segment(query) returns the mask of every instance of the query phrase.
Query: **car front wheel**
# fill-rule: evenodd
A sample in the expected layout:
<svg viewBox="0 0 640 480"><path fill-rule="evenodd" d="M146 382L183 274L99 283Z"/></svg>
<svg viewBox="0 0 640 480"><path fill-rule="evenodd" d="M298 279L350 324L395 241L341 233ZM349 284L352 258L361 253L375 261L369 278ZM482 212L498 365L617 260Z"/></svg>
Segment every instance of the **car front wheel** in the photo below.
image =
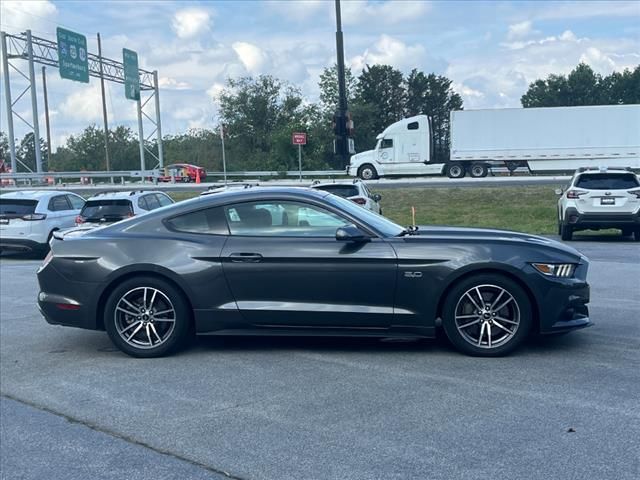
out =
<svg viewBox="0 0 640 480"><path fill-rule="evenodd" d="M114 289L107 300L104 312L104 326L111 340L119 349L131 356L143 358L159 357L168 354L183 345L190 330L191 311L181 292L168 282L158 278L141 276L127 280Z"/></svg>
<svg viewBox="0 0 640 480"><path fill-rule="evenodd" d="M443 310L443 326L449 339L457 349L469 355L489 357L506 355L519 346L528 335L532 322L531 304L525 291L513 280L498 274L485 274L467 278L454 286L447 297Z"/></svg>
<svg viewBox="0 0 640 480"><path fill-rule="evenodd" d="M573 233L573 229L571 226L562 224L560 230L561 239L564 241L568 241L572 240Z"/></svg>

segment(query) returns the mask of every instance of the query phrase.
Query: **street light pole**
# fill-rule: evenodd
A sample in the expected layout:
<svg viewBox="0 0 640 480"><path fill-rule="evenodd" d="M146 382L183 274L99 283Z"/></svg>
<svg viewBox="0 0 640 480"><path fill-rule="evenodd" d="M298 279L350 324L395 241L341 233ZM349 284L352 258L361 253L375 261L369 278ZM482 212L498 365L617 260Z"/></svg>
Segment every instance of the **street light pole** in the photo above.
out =
<svg viewBox="0 0 640 480"><path fill-rule="evenodd" d="M346 166L348 162L348 134L346 126L348 105L347 104L344 57L343 34L341 26L341 15L340 0L335 0L336 20L336 39L337 61L338 93L338 109L336 113L336 153L342 162L342 167Z"/></svg>

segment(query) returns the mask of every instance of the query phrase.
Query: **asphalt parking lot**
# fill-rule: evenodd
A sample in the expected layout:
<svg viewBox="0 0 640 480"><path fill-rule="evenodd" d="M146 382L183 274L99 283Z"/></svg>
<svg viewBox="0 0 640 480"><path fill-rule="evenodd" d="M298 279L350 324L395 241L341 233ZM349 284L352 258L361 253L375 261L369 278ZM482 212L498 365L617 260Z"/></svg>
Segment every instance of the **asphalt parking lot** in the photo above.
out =
<svg viewBox="0 0 640 480"><path fill-rule="evenodd" d="M1 406L0 470L2 479L174 479L459 479L638 479L640 471L640 244L618 238L580 237L572 244L590 258L591 316L596 326L558 338L535 339L508 358L484 359L466 357L454 351L443 338L431 341L405 342L366 339L252 338L199 338L188 350L169 358L136 361L115 350L104 333L49 326L36 309L38 259L0 259L0 380Z"/></svg>

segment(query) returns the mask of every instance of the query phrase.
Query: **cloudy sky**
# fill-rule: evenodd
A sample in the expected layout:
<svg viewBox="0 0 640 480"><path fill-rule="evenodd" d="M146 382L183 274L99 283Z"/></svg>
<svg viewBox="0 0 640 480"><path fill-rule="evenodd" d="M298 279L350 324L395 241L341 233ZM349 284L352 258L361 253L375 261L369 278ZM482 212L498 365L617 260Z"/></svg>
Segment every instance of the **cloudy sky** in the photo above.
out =
<svg viewBox="0 0 640 480"><path fill-rule="evenodd" d="M279 1L93 1L1 0L0 22L3 32L18 33L29 27L36 36L54 40L57 25L87 35L90 52L97 52L96 32L101 32L104 55L121 61L123 47L138 51L140 68L159 71L163 133L176 134L189 128L210 127L216 123L215 97L228 77L271 74L297 84L311 101L318 98L317 80L323 68L335 62L335 14L333 0ZM519 107L519 99L531 81L552 73L567 73L581 60L603 74L640 64L640 2L464 1L342 0L346 60L356 73L366 64L388 63L406 73L414 68L449 76L463 97L465 108ZM48 68L49 99L54 147L92 122L101 125L100 85L95 77L88 85L60 79L56 70ZM111 125L124 124L137 129L134 103L125 99L123 85L108 83L107 102ZM27 95L13 108L29 119L30 103ZM12 71L12 90L14 98L22 91L20 77ZM1 94L0 128L6 131L6 105ZM18 122L15 135L21 137L26 131ZM15 63L26 71L26 61ZM38 66L38 88L41 92L40 70ZM40 97L40 114L44 106Z"/></svg>

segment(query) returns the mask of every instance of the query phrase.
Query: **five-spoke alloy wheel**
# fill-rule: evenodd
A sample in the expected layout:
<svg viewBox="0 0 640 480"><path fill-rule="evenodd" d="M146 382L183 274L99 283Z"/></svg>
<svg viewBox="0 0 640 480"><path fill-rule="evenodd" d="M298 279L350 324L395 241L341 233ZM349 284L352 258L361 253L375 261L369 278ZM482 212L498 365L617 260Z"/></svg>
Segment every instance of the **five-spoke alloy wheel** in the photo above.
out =
<svg viewBox="0 0 640 480"><path fill-rule="evenodd" d="M104 321L106 330L114 344L127 354L138 357L157 357L165 354L181 345L189 331L190 314L182 294L172 285L160 279L152 277L137 277L128 280L116 288L111 294L106 304Z"/></svg>
<svg viewBox="0 0 640 480"><path fill-rule="evenodd" d="M448 295L443 314L443 325L450 340L459 349L469 354L481 356L497 356L506 354L519 345L525 337L531 326L531 307L527 295L517 283L507 277L495 274L486 274L468 278L457 284Z"/></svg>

